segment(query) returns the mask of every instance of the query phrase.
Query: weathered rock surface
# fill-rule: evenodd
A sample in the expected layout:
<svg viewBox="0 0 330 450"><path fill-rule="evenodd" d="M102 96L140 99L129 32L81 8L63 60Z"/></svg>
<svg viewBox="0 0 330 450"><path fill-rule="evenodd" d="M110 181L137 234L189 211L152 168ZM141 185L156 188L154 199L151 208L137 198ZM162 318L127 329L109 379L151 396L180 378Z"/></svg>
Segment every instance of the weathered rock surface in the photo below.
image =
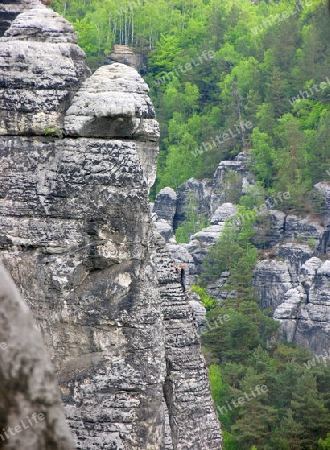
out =
<svg viewBox="0 0 330 450"><path fill-rule="evenodd" d="M159 125L155 119L155 112L148 95L148 87L136 70L122 64L116 63L110 66L101 67L89 78L85 82L74 98L72 104L68 110L65 117L64 131L67 136L114 138L122 138L135 140L136 148L140 158L145 178L150 188L154 183L156 176L156 160L158 153Z"/></svg>
<svg viewBox="0 0 330 450"><path fill-rule="evenodd" d="M286 292L293 287L288 264L283 261L273 261L263 260L258 262L255 271L255 284L260 300L260 306L263 308L270 308L274 310L283 300L283 297Z"/></svg>
<svg viewBox="0 0 330 450"><path fill-rule="evenodd" d="M9 28L13 20L22 12L26 9L30 7L40 6L39 0L3 0L0 5L0 37L4 35L5 31Z"/></svg>
<svg viewBox="0 0 330 450"><path fill-rule="evenodd" d="M0 40L0 135L45 135L54 133L58 135L63 127L65 113L75 92L90 72L86 65L86 58L84 53L76 44L76 37L72 26L56 13L44 7L40 6L26 11L18 16Z"/></svg>
<svg viewBox="0 0 330 450"><path fill-rule="evenodd" d="M265 201L258 210L258 216L254 226L255 232L252 241L263 253L262 258L256 266L254 282L262 308L270 308L274 313L274 317L280 321L283 334L288 340L293 340L317 353L327 350L330 344L329 321L326 297L328 290L327 270L323 274L318 267L311 271L315 260L320 261L317 257L323 258L329 253L330 233L329 227L330 219L330 189L328 183L322 182L315 185L315 190L323 199L323 220L316 221L313 217L302 217L272 209L285 196L281 193ZM174 259L179 263L183 262L187 264L187 286L191 286L202 269L202 263L208 251L215 243L220 236L226 219L234 217L239 209L231 202L237 200L242 194L249 193L253 186L255 195L259 195L254 185L254 178L247 170L248 158L241 153L232 161L221 161L216 171L213 181L191 179L181 185L178 190L174 226L180 224L186 218L186 211L194 205L195 212L206 215L211 225L190 237L190 242L186 244L170 243L169 248ZM219 274L219 279L207 286L207 293L221 302L227 295L222 289L230 273ZM162 208L162 199L160 195L158 210ZM162 231L164 237L170 240L170 235ZM171 204L171 216L173 208Z"/></svg>
<svg viewBox="0 0 330 450"><path fill-rule="evenodd" d="M166 364L166 375L164 389L165 400L168 408L170 424L172 432L173 449L221 449L221 434L218 427L218 422L213 411L213 403L208 393L209 387L206 367L204 359L201 354L198 333L198 324L194 318L192 310L182 292L177 273L172 267L172 259L168 251L160 242L157 254L157 267L165 326Z"/></svg>
<svg viewBox="0 0 330 450"><path fill-rule="evenodd" d="M188 290L187 294L189 299L189 304L193 312L193 316L197 324L198 330L200 334L201 334L206 322L206 308L204 307L198 294L194 292Z"/></svg>
<svg viewBox="0 0 330 450"><path fill-rule="evenodd" d="M319 182L321 183L317 183L314 187L315 191L323 198L324 204L322 209L324 209L323 220L324 218L324 225L327 230L329 230L330 220L330 186L329 182Z"/></svg>
<svg viewBox="0 0 330 450"><path fill-rule="evenodd" d="M330 344L330 280L329 261L322 262L319 258L313 257L308 259L307 253L300 254L287 248L285 252L287 256L286 261L261 261L256 265L255 282L262 308L271 308L274 312L274 318L280 322L283 335L288 341L294 341L318 354L322 353Z"/></svg>
<svg viewBox="0 0 330 450"><path fill-rule="evenodd" d="M211 213L215 212L218 207L227 202L237 203L239 198L242 194L247 192L250 187L254 186L255 182L253 175L247 170L248 160L243 154L239 154L235 159L235 161L222 161L215 172L212 184L212 191L210 201L210 211Z"/></svg>
<svg viewBox="0 0 330 450"><path fill-rule="evenodd" d="M213 225L217 225L222 222L224 222L228 219L235 217L238 212L238 210L237 206L236 206L231 203L224 203L220 206L219 206L213 214L210 220L210 224Z"/></svg>
<svg viewBox="0 0 330 450"><path fill-rule="evenodd" d="M112 442L119 449L129 445L133 448L160 448L162 440L162 381L164 377L164 336L155 271L148 248L150 226L147 193L138 156L129 142L77 139L51 140L21 137L2 141L8 150L0 165L6 191L1 193L2 224L1 229L2 240L7 239L3 259L32 309L43 335L56 368L70 424L76 432L78 448L95 449Z"/></svg>
<svg viewBox="0 0 330 450"><path fill-rule="evenodd" d="M139 73L143 62L143 57L139 54L134 52L131 48L126 45L119 45L115 44L113 50L110 54L106 59L105 64L110 64L116 62L135 68Z"/></svg>
<svg viewBox="0 0 330 450"><path fill-rule="evenodd" d="M74 446L70 431L66 423L56 377L48 356L40 333L36 328L30 311L22 300L15 286L7 272L0 265L0 384L0 448L6 450L40 450L44 449L65 450L73 450Z"/></svg>
<svg viewBox="0 0 330 450"><path fill-rule="evenodd" d="M168 187L164 187L166 188L161 189L157 195L155 199L154 207L153 212L157 214L158 220L164 219L173 229L173 220L176 213L177 203L177 195L173 189Z"/></svg>
<svg viewBox="0 0 330 450"><path fill-rule="evenodd" d="M269 210L268 214L260 216L254 226L255 234L252 238L253 244L259 248L266 249L274 247L283 241L283 235L285 227L285 223L286 215L282 211L274 210Z"/></svg>
<svg viewBox="0 0 330 450"><path fill-rule="evenodd" d="M221 433L211 397L204 360L201 355L198 333L191 309L182 291L167 251L151 220L148 194L155 175L155 160L158 150L158 128L145 83L133 69L117 64L100 69L85 82L88 73L83 52L73 42L70 25L45 8L39 7L19 15L0 42L0 57L2 62L0 104L2 111L0 146L0 256L33 313L55 368L69 423L74 433L77 448L88 450L110 448L114 450L143 449L198 450L221 449ZM24 64L15 58L24 48ZM53 136L45 136L44 126L51 127ZM47 106L47 99L55 105L53 109ZM64 138L57 130L64 128ZM25 101L32 105L27 111Z"/></svg>
<svg viewBox="0 0 330 450"><path fill-rule="evenodd" d="M155 222L156 227L161 236L164 238L165 242L169 242L172 237L173 239L173 229L168 223L168 222L163 219L160 219Z"/></svg>
<svg viewBox="0 0 330 450"><path fill-rule="evenodd" d="M210 213L210 203L212 188L211 182L204 180L201 181L191 178L179 186L177 194L177 203L176 212L174 218L174 228L176 229L180 224L186 220L186 211L188 208L198 214L208 217Z"/></svg>

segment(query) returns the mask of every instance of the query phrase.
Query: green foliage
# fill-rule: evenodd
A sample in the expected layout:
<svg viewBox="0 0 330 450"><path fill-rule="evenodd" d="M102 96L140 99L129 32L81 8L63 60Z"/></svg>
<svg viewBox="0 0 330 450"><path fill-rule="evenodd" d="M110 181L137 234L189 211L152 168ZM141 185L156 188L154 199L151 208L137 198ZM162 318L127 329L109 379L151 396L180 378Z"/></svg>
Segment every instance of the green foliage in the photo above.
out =
<svg viewBox="0 0 330 450"><path fill-rule="evenodd" d="M296 241L297 243L302 244L304 243L303 237L299 234L298 236L297 234Z"/></svg>
<svg viewBox="0 0 330 450"><path fill-rule="evenodd" d="M316 248L318 243L317 240L316 240L313 238L309 238L308 240L308 244L311 248L315 249Z"/></svg>
<svg viewBox="0 0 330 450"><path fill-rule="evenodd" d="M200 290L210 323L227 314L231 319L206 332L202 339L209 355L211 388L217 405L221 407L261 384L267 385L269 392L221 415L226 450L305 450L330 448L329 421L329 367L317 365L306 372L304 364L312 357L309 353L287 343L276 342L278 323L271 319L271 313L259 309L253 289L253 270L257 257L257 251L250 241L257 212L264 201L264 193L289 192L290 198L280 207L300 213L311 210L320 215L324 212L324 203L320 195L312 194L312 186L322 180L329 181L330 159L330 87L328 79L330 72L330 35L329 18L322 0L310 0L301 11L278 23L266 21L295 7L293 0L270 1L230 0L167 0L137 1L123 0L120 4L115 0L53 0L53 8L72 22L93 69L100 65L114 43L130 45L142 58L142 73L150 87L150 93L161 129L160 152L156 185L153 194L166 185L176 188L190 177L211 178L220 160L231 159L241 151L250 151L252 156L250 166L261 188L248 192L239 199L240 185L233 172L224 181L227 186L228 200L242 205L237 218L227 222L219 241L209 252L204 262L201 284L215 280L224 272L231 273L221 293L225 301L216 305ZM205 217L200 215L194 199L189 199L186 220L175 232L178 242L187 242L190 235L207 225ZM222 142L212 139L230 130L237 136ZM253 130L240 126L246 119L252 122ZM45 135L61 137L56 130L45 130Z"/></svg>
<svg viewBox="0 0 330 450"><path fill-rule="evenodd" d="M222 377L219 366L213 364L209 366L208 370L210 383L212 397L216 403L220 403L222 398L222 395L224 388Z"/></svg>
<svg viewBox="0 0 330 450"><path fill-rule="evenodd" d="M253 272L256 261L256 251L250 243L255 213L241 207L236 222L228 220L214 253L210 249L201 279L209 278L211 266L219 268L210 274L218 279L223 269L230 271L230 275L222 290L225 300L207 312L208 324L216 323L216 317L227 315L231 319L217 326L209 327L202 337L210 367L211 389L224 430L225 447L235 450L248 450L252 448L304 450L322 448L323 442L320 438L325 436L330 423L328 392L327 383L330 379L330 367L322 365L306 365L312 357L310 352L296 347L292 344L276 342L278 325L271 317L271 312L259 308L252 284ZM267 391L266 395L250 396L250 400L230 409L227 405L234 399L244 398L259 385L266 385ZM230 259L231 252L226 253L227 248L236 249L234 256Z"/></svg>
<svg viewBox="0 0 330 450"><path fill-rule="evenodd" d="M200 286L196 285L191 285L193 286L189 289L194 292L195 292L200 296L203 306L208 310L212 308L216 305L217 300L211 297L206 294L206 289Z"/></svg>
<svg viewBox="0 0 330 450"><path fill-rule="evenodd" d="M63 130L56 127L49 127L45 129L44 134L46 136L61 138L63 137Z"/></svg>
<svg viewBox="0 0 330 450"><path fill-rule="evenodd" d="M178 226L175 232L175 236L178 243L188 243L191 235L210 225L205 215L206 214L198 214L198 203L195 198L193 194L189 194L186 200L185 207L185 213L186 219L183 224Z"/></svg>
<svg viewBox="0 0 330 450"><path fill-rule="evenodd" d="M328 433L325 439L319 439L318 443L321 449L324 450L330 450L330 433Z"/></svg>

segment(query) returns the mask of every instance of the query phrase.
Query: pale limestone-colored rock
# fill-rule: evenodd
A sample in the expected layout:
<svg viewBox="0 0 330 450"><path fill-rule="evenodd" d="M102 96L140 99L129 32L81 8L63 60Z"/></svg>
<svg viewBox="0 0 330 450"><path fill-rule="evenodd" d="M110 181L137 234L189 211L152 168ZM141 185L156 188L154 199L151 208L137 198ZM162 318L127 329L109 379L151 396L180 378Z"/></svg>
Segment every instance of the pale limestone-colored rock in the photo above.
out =
<svg viewBox="0 0 330 450"><path fill-rule="evenodd" d="M109 66L104 66L98 69L83 85L77 94L67 112L65 123L65 131L68 136L81 136L106 137L110 138L119 137L143 137L147 135L149 139L153 137L157 140L159 136L159 126L155 119L155 113L148 96L148 86L133 68L116 63Z"/></svg>
<svg viewBox="0 0 330 450"><path fill-rule="evenodd" d="M307 217L307 218L302 219L297 216L293 215L288 215L286 219L284 234L284 240L289 241L295 241L298 237L307 243L309 239L314 239L318 245L321 241L325 230L323 226Z"/></svg>
<svg viewBox="0 0 330 450"><path fill-rule="evenodd" d="M274 311L279 304L283 302L284 294L293 287L289 269L289 265L285 262L279 261L274 261L262 260L257 263L254 276L254 282L260 301L261 308L269 308Z"/></svg>
<svg viewBox="0 0 330 450"><path fill-rule="evenodd" d="M161 235L164 238L165 242L169 242L169 241L173 236L173 231L172 227L168 224L168 222L163 219L155 221L155 224L158 231Z"/></svg>
<svg viewBox="0 0 330 450"><path fill-rule="evenodd" d="M235 217L235 216L238 212L238 207L234 205L231 203L224 203L220 206L219 206L213 214L210 221L211 225L216 225L222 222L224 222L228 219Z"/></svg>
<svg viewBox="0 0 330 450"><path fill-rule="evenodd" d="M309 292L309 302L314 304L318 304L321 306L330 307L330 261L328 260L323 263L317 270L314 280L314 282ZM330 310L328 315L330 320Z"/></svg>
<svg viewBox="0 0 330 450"><path fill-rule="evenodd" d="M182 292L176 271L172 266L172 259L167 249L160 242L157 253L157 268L166 333L166 377L164 387L164 394L169 413L169 419L172 432L173 449L184 450L189 448L199 450L213 449L218 450L222 448L222 439L212 400L208 393L209 385L205 363L200 351L200 344L198 336L198 332L192 311ZM198 414L195 406L198 405Z"/></svg>
<svg viewBox="0 0 330 450"><path fill-rule="evenodd" d="M328 182L318 182L314 187L315 191L320 195L321 195L321 199L323 197L324 201L323 210L324 208L323 215L324 225L326 229L329 229L330 221L330 183Z"/></svg>
<svg viewBox="0 0 330 450"><path fill-rule="evenodd" d="M135 69L116 63L110 66L104 66L100 68L85 82L76 95L65 116L65 135L70 136L97 137L106 138L128 138L136 141L136 147L144 172L144 176L150 188L154 183L156 175L156 160L158 153L159 127L155 117L155 112L148 96L148 87Z"/></svg>
<svg viewBox="0 0 330 450"><path fill-rule="evenodd" d="M192 285L196 275L196 269L194 260L192 254L188 250L188 244L178 244L175 242L169 242L168 245L171 255L177 265L181 265L183 263L187 265L186 272L186 285L188 289Z"/></svg>
<svg viewBox="0 0 330 450"><path fill-rule="evenodd" d="M152 250L148 250L151 226L148 203L148 193L134 142L110 141L91 139L39 139L31 137L9 138L2 137L2 142L7 151L0 161L1 183L1 211L3 228L1 228L2 256L32 310L44 337L58 374L60 387L65 400L69 423L75 431L77 444L82 449L95 449L115 441L118 447L144 448L159 449L163 438L162 385L165 373L164 329L160 309Z"/></svg>
<svg viewBox="0 0 330 450"><path fill-rule="evenodd" d="M177 192L177 202L176 213L174 219L174 227L175 229L186 220L186 210L192 211L196 214L202 215L206 218L209 218L210 212L210 199L212 186L211 182L204 180L198 180L191 178L180 185Z"/></svg>
<svg viewBox="0 0 330 450"><path fill-rule="evenodd" d="M293 269L298 273L300 269L306 262L312 258L314 251L312 247L308 245L304 244L299 244L290 242L292 243L286 243L280 246L276 256L283 259L290 264Z"/></svg>
<svg viewBox="0 0 330 450"><path fill-rule="evenodd" d="M0 37L4 35L5 31L9 28L12 22L16 18L18 14L29 8L33 8L42 6L38 0L7 0L0 5Z"/></svg>
<svg viewBox="0 0 330 450"><path fill-rule="evenodd" d="M329 346L330 332L330 315L329 311L330 299L329 295L330 289L330 261L322 262L319 258L313 257L308 260L299 269L299 250L296 254L296 243L292 248L288 246L285 251L289 253L292 252L293 263L281 263L277 261L268 262L262 261L257 264L255 278L255 282L261 303L263 307L275 307L274 318L280 322L283 335L287 340L297 342L302 346L311 350L316 354L320 353ZM303 246L298 246L298 250Z"/></svg>
<svg viewBox="0 0 330 450"><path fill-rule="evenodd" d="M249 188L255 184L254 176L247 170L247 159L238 155L234 161L221 161L219 164L217 169L214 174L212 186L212 191L210 201L210 209L212 215L220 205L226 202L237 202L239 197L244 193L248 192Z"/></svg>
<svg viewBox="0 0 330 450"><path fill-rule="evenodd" d="M224 223L221 223L217 225L211 225L198 232L191 236L191 240L196 240L204 247L209 247L215 244L221 235L221 233L224 227Z"/></svg>
<svg viewBox="0 0 330 450"><path fill-rule="evenodd" d="M76 40L72 25L56 13L41 6L22 13L12 22L11 27L5 32L6 37L0 38L0 135L19 135L30 134L44 135L48 133L59 134L63 128L64 114L70 103L71 98L82 82L91 73L87 67L85 53L75 44Z"/></svg>
<svg viewBox="0 0 330 450"><path fill-rule="evenodd" d="M154 207L153 212L157 214L158 220L163 219L173 228L173 221L176 211L177 195L173 189L168 187L164 187L166 188L161 189L157 195L155 199Z"/></svg>
<svg viewBox="0 0 330 450"><path fill-rule="evenodd" d="M199 295L195 292L190 291L188 294L189 304L193 312L194 320L195 318L196 322L200 335L201 334L205 326L206 320L206 309L203 305Z"/></svg>
<svg viewBox="0 0 330 450"><path fill-rule="evenodd" d="M70 43L77 44L78 40L73 27L69 22L52 10L41 5L34 8L28 9L18 16L9 29L5 32L4 37L11 41L18 40L59 43Z"/></svg>
<svg viewBox="0 0 330 450"><path fill-rule="evenodd" d="M126 109L124 94L130 94L135 116L142 120L136 133L125 140L107 139L97 136L67 138L22 136L16 134L37 134L39 129L30 127L36 110L32 108L30 116L21 115L7 120L4 132L9 135L0 137L0 249L1 255L34 315L55 366L69 422L74 432L78 449L90 450L109 447L119 449L185 449L191 447L200 450L221 449L221 432L214 410L196 328L189 305L183 294L170 260L159 239L156 256L155 239L156 234L149 212L148 188L154 176L158 137L151 104L147 96L145 85L136 72L118 65L110 69L117 98L122 96L122 109L118 102L114 113ZM5 113L10 115L23 85L26 95L35 95L42 106L44 101L35 90L30 70L34 63L28 59L16 84L13 77L11 88L12 104L4 103ZM65 91L69 83L64 74L44 77L36 73L36 82L44 83L45 97L54 91L54 79ZM64 49L75 44L42 42L44 48ZM56 54L58 67L67 65L66 52ZM77 71L73 89L78 89L86 73ZM44 27L49 35L53 34L47 18ZM42 109L40 114L48 120L51 113ZM23 42L35 49L36 41ZM106 111L101 104L99 120ZM13 44L8 34L6 45ZM63 103L63 115L68 106ZM24 86L24 73L28 82Z"/></svg>
<svg viewBox="0 0 330 450"><path fill-rule="evenodd" d="M36 328L30 311L21 299L17 290L7 272L0 265L0 376L1 380L0 393L0 402L2 410L1 418L0 445L4 450L52 450L73 450L74 444L65 420L55 374L50 362L40 333Z"/></svg>
<svg viewBox="0 0 330 450"><path fill-rule="evenodd" d="M300 285L296 288L291 288L285 293L283 297L283 301L276 309L273 316L276 319L281 323L281 328L283 335L289 342L293 341L295 336L297 325L297 321L299 314L302 305L306 303L307 296L304 290Z"/></svg>
<svg viewBox="0 0 330 450"><path fill-rule="evenodd" d="M252 238L253 244L260 248L270 248L278 246L283 240L283 236L285 224L286 214L281 211L275 210L268 210L266 216L264 213L257 221L254 225L255 234ZM267 207L265 202L258 210L260 212L266 209Z"/></svg>

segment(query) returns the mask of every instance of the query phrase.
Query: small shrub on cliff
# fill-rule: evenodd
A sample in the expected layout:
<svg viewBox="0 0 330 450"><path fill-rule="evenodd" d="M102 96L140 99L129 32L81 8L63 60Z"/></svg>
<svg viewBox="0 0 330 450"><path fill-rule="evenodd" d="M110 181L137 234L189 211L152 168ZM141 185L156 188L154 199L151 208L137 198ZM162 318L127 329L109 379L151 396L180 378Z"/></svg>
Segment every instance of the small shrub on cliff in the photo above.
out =
<svg viewBox="0 0 330 450"><path fill-rule="evenodd" d="M55 127L49 127L45 129L44 134L45 136L61 138L63 137L63 130L59 128Z"/></svg>
<svg viewBox="0 0 330 450"><path fill-rule="evenodd" d="M175 234L176 240L179 243L188 243L190 239L190 235L194 234L199 231L208 226L210 226L206 216L198 213L198 203L193 193L190 193L187 198L185 204L185 214L186 218L185 222L181 225L177 227Z"/></svg>
<svg viewBox="0 0 330 450"><path fill-rule="evenodd" d="M217 302L216 299L215 299L211 297L206 294L206 289L202 287L195 285L193 285L190 290L196 293L200 296L203 306L208 310L212 308L216 305Z"/></svg>

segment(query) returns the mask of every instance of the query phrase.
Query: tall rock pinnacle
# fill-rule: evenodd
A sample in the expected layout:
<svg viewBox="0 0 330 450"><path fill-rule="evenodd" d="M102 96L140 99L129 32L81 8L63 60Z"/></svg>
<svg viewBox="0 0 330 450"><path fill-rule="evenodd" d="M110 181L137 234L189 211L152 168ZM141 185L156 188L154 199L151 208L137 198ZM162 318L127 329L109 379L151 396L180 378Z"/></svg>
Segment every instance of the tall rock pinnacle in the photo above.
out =
<svg viewBox="0 0 330 450"><path fill-rule="evenodd" d="M100 448L157 450L193 448L197 450L221 449L221 433L211 399L206 369L192 312L182 292L170 259L150 217L148 197L149 189L155 180L159 130L146 84L134 69L118 64L100 68L91 77L84 53L77 45L72 26L57 14L40 5L17 16L0 41L0 256L33 313L56 371L68 420L79 449L91 450Z"/></svg>

